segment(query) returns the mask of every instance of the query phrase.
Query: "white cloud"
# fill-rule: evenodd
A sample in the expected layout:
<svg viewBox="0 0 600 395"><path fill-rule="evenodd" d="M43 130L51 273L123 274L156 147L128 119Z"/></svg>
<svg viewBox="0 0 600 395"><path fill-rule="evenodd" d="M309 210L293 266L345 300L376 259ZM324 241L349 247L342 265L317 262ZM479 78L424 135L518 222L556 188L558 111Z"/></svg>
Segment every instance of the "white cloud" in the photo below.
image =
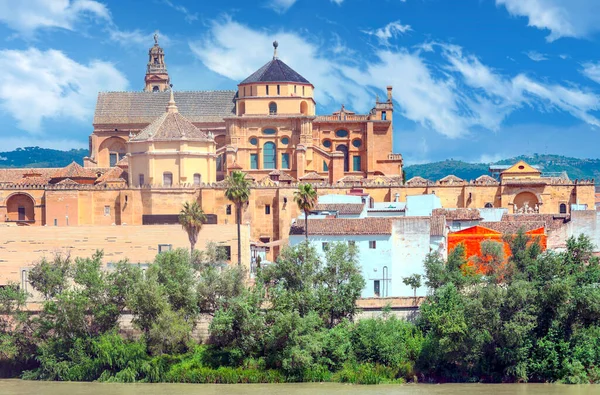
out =
<svg viewBox="0 0 600 395"><path fill-rule="evenodd" d="M430 42L413 48L377 49L371 54L351 59L326 47L328 43L317 44L307 40L305 34L286 31L271 32L253 29L229 19L213 22L205 39L190 43L193 53L212 71L236 81L243 80L270 59L273 53L272 42L276 39L279 43L278 56L315 85L315 97L319 106L337 107L342 103L356 111L366 112L372 107L375 94L383 91L386 85L394 85L395 112L427 128L452 138L471 134L483 129L498 131L506 117L519 108L527 107L541 111L563 111L591 125L600 125L599 120L592 114L600 108L598 96L575 86L566 86L537 81L523 74L506 75L484 64L476 56L465 54L460 46Z"/></svg>
<svg viewBox="0 0 600 395"><path fill-rule="evenodd" d="M331 2L338 4L336 5L340 5L342 4L344 0L331 0Z"/></svg>
<svg viewBox="0 0 600 395"><path fill-rule="evenodd" d="M3 71L3 82L0 86L0 108L17 120L19 129L38 134L42 133L42 124L44 119L68 118L89 123L93 111L98 91L123 90L127 88L128 83L125 77L110 63L99 61L93 61L86 65L78 63L68 57L62 52L52 49L44 51L34 48L24 50L0 50L0 67Z"/></svg>
<svg viewBox="0 0 600 395"><path fill-rule="evenodd" d="M508 11L511 15L527 17L529 26L549 30L550 34L546 37L547 41L553 41L562 37L568 37L581 38L588 37L600 30L600 1L596 0L496 0L496 4L505 6Z"/></svg>
<svg viewBox="0 0 600 395"><path fill-rule="evenodd" d="M394 21L381 28L373 30L363 30L363 34L364 33L377 37L379 41L382 45L389 45L389 40L407 32L412 30L410 25L403 25L398 21Z"/></svg>
<svg viewBox="0 0 600 395"><path fill-rule="evenodd" d="M547 55L539 52L535 51L532 50L525 53L530 59L536 62L538 62L548 60Z"/></svg>
<svg viewBox="0 0 600 395"><path fill-rule="evenodd" d="M272 9L276 12L281 14L286 13L288 9L294 5L297 0L269 0L269 1L266 5L267 7Z"/></svg>
<svg viewBox="0 0 600 395"><path fill-rule="evenodd" d="M70 30L74 30L76 24L87 18L108 21L111 19L109 10L105 5L97 1L88 0L0 0L0 22L4 23L14 30L26 36L31 36L37 29L48 28L58 28Z"/></svg>
<svg viewBox="0 0 600 395"><path fill-rule="evenodd" d="M114 27L108 31L110 40L114 41L125 47L129 47L133 46L140 47L150 47L153 43L154 32L143 32L137 29L132 31L124 31ZM168 47L171 41L165 34L159 34L159 44L163 47Z"/></svg>
<svg viewBox="0 0 600 395"><path fill-rule="evenodd" d="M165 4L179 12L183 14L186 22L191 23L197 20L198 20L198 15L199 14L190 12L187 8L181 5L173 3L171 0L163 0Z"/></svg>
<svg viewBox="0 0 600 395"><path fill-rule="evenodd" d="M589 62L584 64L583 63L583 67L582 74L588 78L598 83L600 83L600 63L595 63Z"/></svg>

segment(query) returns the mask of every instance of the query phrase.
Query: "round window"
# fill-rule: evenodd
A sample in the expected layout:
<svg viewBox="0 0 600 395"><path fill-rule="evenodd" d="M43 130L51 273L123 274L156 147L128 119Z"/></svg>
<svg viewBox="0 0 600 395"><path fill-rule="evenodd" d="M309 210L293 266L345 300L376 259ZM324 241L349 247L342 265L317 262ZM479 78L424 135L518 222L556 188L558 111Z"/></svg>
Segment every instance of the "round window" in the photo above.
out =
<svg viewBox="0 0 600 395"><path fill-rule="evenodd" d="M257 138L254 137L249 140L251 145L252 145L256 146L258 142Z"/></svg>
<svg viewBox="0 0 600 395"><path fill-rule="evenodd" d="M286 144L285 145L289 144L289 138L287 137L283 137L281 140L282 144Z"/></svg>
<svg viewBox="0 0 600 395"><path fill-rule="evenodd" d="M348 131L344 130L340 130L336 131L336 136L342 138L347 137L348 135Z"/></svg>
<svg viewBox="0 0 600 395"><path fill-rule="evenodd" d="M352 145L356 148L357 148L361 147L362 143L361 140L357 139L352 142Z"/></svg>
<svg viewBox="0 0 600 395"><path fill-rule="evenodd" d="M268 135L272 135L276 134L276 130L274 129L264 129L263 132L263 134Z"/></svg>
<svg viewBox="0 0 600 395"><path fill-rule="evenodd" d="M324 147L329 148L331 147L331 141L329 140L323 140L323 142L322 143Z"/></svg>

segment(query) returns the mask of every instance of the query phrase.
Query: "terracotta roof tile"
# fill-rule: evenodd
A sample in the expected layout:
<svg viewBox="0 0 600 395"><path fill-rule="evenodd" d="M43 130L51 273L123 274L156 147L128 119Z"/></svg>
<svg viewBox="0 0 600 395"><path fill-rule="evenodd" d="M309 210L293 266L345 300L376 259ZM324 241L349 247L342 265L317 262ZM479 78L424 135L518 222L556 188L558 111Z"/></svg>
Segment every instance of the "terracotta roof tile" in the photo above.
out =
<svg viewBox="0 0 600 395"><path fill-rule="evenodd" d="M500 183L497 180L490 176L486 175L481 175L483 176L478 177L475 181L476 184L491 185L496 185Z"/></svg>
<svg viewBox="0 0 600 395"><path fill-rule="evenodd" d="M56 171L52 175L52 179L60 179L69 178L73 179L78 178L97 179L97 170L90 168L85 168L75 162L73 162L67 166Z"/></svg>
<svg viewBox="0 0 600 395"><path fill-rule="evenodd" d="M308 219L309 235L391 235L394 218L362 218L358 219L336 218L331 219ZM291 225L290 231L290 235L304 235L304 220L300 219Z"/></svg>
<svg viewBox="0 0 600 395"><path fill-rule="evenodd" d="M550 231L558 229L564 225L565 223L569 221L569 216L564 215L544 214L509 214L505 213L502 218L502 222L540 222L544 223L546 230Z"/></svg>
<svg viewBox="0 0 600 395"><path fill-rule="evenodd" d="M142 141L167 140L185 140L208 141L212 141L208 134L202 131L195 126L188 120L178 112L165 112L130 140L131 142Z"/></svg>
<svg viewBox="0 0 600 395"><path fill-rule="evenodd" d="M364 204L360 203L355 204L349 203L330 203L328 204L317 204L315 207L315 211L337 211L341 215L357 215L361 214L364 208Z"/></svg>
<svg viewBox="0 0 600 395"><path fill-rule="evenodd" d="M491 229L504 234L515 234L521 229L527 232L541 228L545 228L545 222L541 221L530 221L514 222L498 221L496 222L481 222L479 225L486 228Z"/></svg>
<svg viewBox="0 0 600 395"><path fill-rule="evenodd" d="M170 92L103 92L98 95L93 124L113 124L126 123L149 124L164 113L166 107L170 97ZM188 92L179 91L173 93L180 113L190 121L195 123L206 122L223 122L224 117L234 115L234 101L237 91L200 91Z"/></svg>
<svg viewBox="0 0 600 395"><path fill-rule="evenodd" d="M78 185L80 184L70 178L66 178L55 184L60 185Z"/></svg>
<svg viewBox="0 0 600 395"><path fill-rule="evenodd" d="M0 183L14 183L22 179L27 174L31 174L32 170L38 173L43 177L49 180L54 172L60 169L57 168L8 168L4 169L0 169Z"/></svg>
<svg viewBox="0 0 600 395"><path fill-rule="evenodd" d="M318 180L322 181L326 178L320 175L315 172L310 172L299 178L299 180L305 181L306 180Z"/></svg>
<svg viewBox="0 0 600 395"><path fill-rule="evenodd" d="M431 184L431 181L425 179L419 176L417 176L412 178L406 182L406 185L417 186L425 186Z"/></svg>
<svg viewBox="0 0 600 395"><path fill-rule="evenodd" d="M431 218L430 232L430 236L443 236L445 235L446 225L446 217L443 215L432 215Z"/></svg>
<svg viewBox="0 0 600 395"><path fill-rule="evenodd" d="M120 182L117 180L122 180L124 181L128 179L128 175L127 171L120 167L113 167L108 171L101 175L96 181L97 184L104 184L108 182Z"/></svg>

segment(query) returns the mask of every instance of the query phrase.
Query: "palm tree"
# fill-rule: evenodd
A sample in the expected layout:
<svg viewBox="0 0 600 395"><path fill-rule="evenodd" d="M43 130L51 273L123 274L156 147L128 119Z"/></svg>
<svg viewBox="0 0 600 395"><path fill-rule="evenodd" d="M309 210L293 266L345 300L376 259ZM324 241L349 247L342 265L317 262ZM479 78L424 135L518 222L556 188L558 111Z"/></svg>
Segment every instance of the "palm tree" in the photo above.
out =
<svg viewBox="0 0 600 395"><path fill-rule="evenodd" d="M184 203L179 215L179 222L184 230L187 232L190 243L190 251L192 255L198 238L198 236L203 224L206 220L206 217L202 209L198 203L195 201L191 203L187 202Z"/></svg>
<svg viewBox="0 0 600 395"><path fill-rule="evenodd" d="M304 211L305 217L305 235L307 241L308 239L308 215L314 208L317 202L317 193L311 184L300 184L297 191L294 192L294 200L297 204L300 210Z"/></svg>
<svg viewBox="0 0 600 395"><path fill-rule="evenodd" d="M250 183L248 179L246 179L246 173L239 171L234 171L227 177L226 182L227 188L224 195L235 205L236 211L237 234L238 244L238 266L241 266L241 240L240 231L242 212L242 206L249 200L250 192Z"/></svg>

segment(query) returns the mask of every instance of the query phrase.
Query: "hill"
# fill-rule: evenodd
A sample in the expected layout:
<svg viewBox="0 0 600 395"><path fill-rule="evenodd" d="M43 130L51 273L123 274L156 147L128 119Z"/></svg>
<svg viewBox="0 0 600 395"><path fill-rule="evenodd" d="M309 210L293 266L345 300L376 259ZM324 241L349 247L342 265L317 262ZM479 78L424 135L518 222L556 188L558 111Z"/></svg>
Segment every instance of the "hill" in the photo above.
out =
<svg viewBox="0 0 600 395"><path fill-rule="evenodd" d="M17 148L16 150L5 152L0 152L0 168L46 167L63 167L74 161L83 166L83 157L89 154L87 149L72 149L68 151L64 151L37 147L26 147L24 148Z"/></svg>
<svg viewBox="0 0 600 395"><path fill-rule="evenodd" d="M538 166L543 173L557 173L566 171L570 179L600 179L600 159L584 159L568 157L557 155L536 154L524 156L524 155L506 159L493 163L500 165L510 165L515 163L519 160L523 160L532 165ZM452 174L460 178L467 180L472 180L484 174L489 174L488 168L491 164L477 163L471 163L454 160L447 160L445 161L415 165L411 165L404 168L407 180L415 176L420 176L427 179L434 180L438 180L447 175Z"/></svg>

